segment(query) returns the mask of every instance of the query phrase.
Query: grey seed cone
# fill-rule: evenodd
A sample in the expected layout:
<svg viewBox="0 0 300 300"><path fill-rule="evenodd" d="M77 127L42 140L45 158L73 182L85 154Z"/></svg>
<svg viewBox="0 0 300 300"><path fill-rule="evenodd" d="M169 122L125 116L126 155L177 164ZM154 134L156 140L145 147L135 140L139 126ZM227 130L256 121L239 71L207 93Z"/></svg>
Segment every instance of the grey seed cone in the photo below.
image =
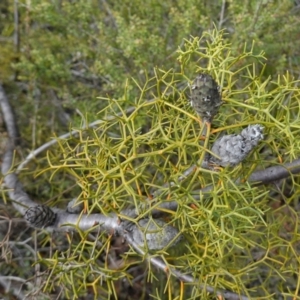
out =
<svg viewBox="0 0 300 300"><path fill-rule="evenodd" d="M262 133L264 128L263 126L258 124L254 125L250 125L246 128L242 130L240 134L232 134L223 136L214 142L211 151L218 157L210 156L209 158L209 162L225 167L228 166L234 166L238 164L243 161L252 150L264 137Z"/></svg>
<svg viewBox="0 0 300 300"><path fill-rule="evenodd" d="M197 113L204 121L211 122L213 118L218 112L219 108L222 104L221 96L219 92L219 88L216 82L210 75L206 74L199 74L196 78L191 86L191 103L193 107Z"/></svg>
<svg viewBox="0 0 300 300"><path fill-rule="evenodd" d="M149 250L160 250L164 248L169 245L170 246L175 246L183 237L179 235L179 231L174 227L165 223L164 221L157 219L155 221L151 219L142 219L138 222L138 226L134 225L135 227L133 231L133 238L138 245L142 247L146 247L146 243Z"/></svg>
<svg viewBox="0 0 300 300"><path fill-rule="evenodd" d="M45 205L38 205L36 206L30 207L26 212L24 216L24 217L31 225L35 227L40 228L46 227L51 225L55 222L56 218L56 215L51 208Z"/></svg>

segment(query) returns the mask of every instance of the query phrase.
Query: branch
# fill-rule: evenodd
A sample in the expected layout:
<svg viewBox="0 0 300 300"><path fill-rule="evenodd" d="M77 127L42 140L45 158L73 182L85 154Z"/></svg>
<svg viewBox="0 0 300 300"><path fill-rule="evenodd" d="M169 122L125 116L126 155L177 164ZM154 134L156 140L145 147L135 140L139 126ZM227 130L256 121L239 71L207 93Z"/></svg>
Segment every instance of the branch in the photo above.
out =
<svg viewBox="0 0 300 300"><path fill-rule="evenodd" d="M30 282L24 279L14 276L0 276L0 286L2 293L1 292L2 295L7 293L8 295L10 292L11 296L14 296L13 299L18 299L23 300L21 299L26 299L25 296L22 291L24 285L30 285Z"/></svg>
<svg viewBox="0 0 300 300"><path fill-rule="evenodd" d="M290 163L282 164L284 165L273 166L266 169L253 172L248 179L249 182L255 183L258 185L266 184L282 179L290 177L294 174L296 174L300 173L300 159L296 159Z"/></svg>
<svg viewBox="0 0 300 300"><path fill-rule="evenodd" d="M3 88L1 84L0 85L0 103L2 111L3 118L5 123L10 141L14 144L10 146L15 147L17 143L19 135L18 132L16 125L14 114L7 98Z"/></svg>

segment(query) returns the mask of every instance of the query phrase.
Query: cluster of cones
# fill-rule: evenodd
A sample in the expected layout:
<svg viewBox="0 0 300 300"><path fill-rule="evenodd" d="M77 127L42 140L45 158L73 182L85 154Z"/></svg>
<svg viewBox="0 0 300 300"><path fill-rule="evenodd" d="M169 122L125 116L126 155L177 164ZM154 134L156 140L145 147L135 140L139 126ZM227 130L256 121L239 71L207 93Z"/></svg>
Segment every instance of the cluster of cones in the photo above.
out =
<svg viewBox="0 0 300 300"><path fill-rule="evenodd" d="M224 167L229 166L234 166L242 162L263 137L263 126L259 124L250 125L238 134L225 135L217 139L214 143L211 149L211 154L207 158L207 163ZM213 118L218 112L220 107L223 103L219 87L215 80L209 74L201 74L196 77L191 86L191 104L203 121L209 124L212 122Z"/></svg>

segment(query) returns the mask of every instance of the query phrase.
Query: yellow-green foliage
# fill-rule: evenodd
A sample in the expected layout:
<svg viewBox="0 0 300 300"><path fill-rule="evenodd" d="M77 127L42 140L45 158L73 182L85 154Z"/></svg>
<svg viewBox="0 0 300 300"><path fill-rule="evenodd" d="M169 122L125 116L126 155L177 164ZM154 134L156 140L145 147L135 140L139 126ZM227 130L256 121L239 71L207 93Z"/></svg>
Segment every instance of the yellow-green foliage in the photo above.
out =
<svg viewBox="0 0 300 300"><path fill-rule="evenodd" d="M1 33L0 64L3 68L0 79L11 88L9 98L15 108L25 148L35 148L50 138L68 130L52 124L58 119L52 90L57 93L59 105L81 110L85 118L82 123L102 119L97 128L86 130L78 129L79 137L60 141L58 148L54 147L31 168L23 172L20 177L34 200L65 207L69 198L80 195L78 201L85 202L89 213L118 211L132 204L143 214L152 210L147 205L153 191L160 190L161 194L151 201L157 205L166 201L178 201L179 211L170 213L170 222L180 229L186 240L186 256L170 261L184 272L190 272L202 283L226 288L255 297L272 299L297 298L300 284L299 275L298 175L277 185L252 187L246 182L237 185L236 180L245 179L255 170L299 158L299 89L296 81L299 62L299 11L290 0L272 1L255 0L247 1L192 0L164 1L117 0L111 1L68 1L18 0L20 49L16 50L12 37L14 25L13 18L14 7L10 1L2 1L0 27ZM49 268L49 278L42 285L46 292L59 286L65 289L66 298L85 295L88 288L101 298L117 295L116 279L127 278L133 283L129 270L131 264L141 264L132 251L123 265L117 268L108 263L111 239L104 235L98 238L97 244L83 232L72 239L68 237L69 249L64 250L66 243L55 236L51 243L55 253L50 257L48 253L40 257L40 261ZM195 164L200 166L206 150L200 140L201 130L196 114L188 104L189 86L196 74L203 71L210 72L221 86L224 103L214 121L208 146L223 132L236 133L249 124L264 124L266 138L242 165L217 172L199 169L180 183L179 178L186 169ZM181 295L177 282L168 281L149 266L145 279L152 279L153 299L194 299L207 299L214 297L187 285ZM1 263L1 275L16 274L24 278L35 275L31 260L26 260L26 268L17 269L9 259L7 264ZM210 31L214 26L225 29L226 35ZM13 70L17 76L20 89L11 82ZM38 244L44 247L48 246L50 239L48 235ZM73 127L78 128L80 121L73 116ZM201 193L200 188L210 186L211 192ZM128 107L135 107L135 112L126 113ZM171 188L163 184L177 183Z"/></svg>
<svg viewBox="0 0 300 300"><path fill-rule="evenodd" d="M170 212L170 221L185 236L184 255L171 262L183 272L192 273L199 282L245 294L251 298L272 297L278 299L285 294L297 297L299 266L297 251L299 236L297 205L299 180L297 176L283 184L284 189L292 192L275 194L277 188L270 186L252 187L246 179L255 169L290 161L299 156L299 125L296 121L299 115L299 81L293 81L289 74L276 78L263 78L265 58L262 53L256 53L254 45L249 52L246 46L239 56L232 55L231 48L220 32L216 30L185 41L184 46L177 51L181 71L154 69L155 76L146 80L143 86L133 80L126 85L123 96L118 99L98 97L107 104L97 115L102 120L97 128L88 130L79 130L79 139L60 140L58 150L49 152L48 159L50 166L45 172L50 175L52 181L62 171L71 175L81 190L78 201L86 204L89 213L100 212L105 214L132 206L142 215L150 212L149 200L157 205L169 201L177 201L179 207L176 212ZM201 131L197 117L187 102L189 91L188 84L198 72L210 72L222 86L224 104L214 122L208 148L219 133L228 132L238 132L249 124L259 123L265 126L265 139L245 162L234 168L224 169L219 172L202 169L200 165L206 150L200 141ZM94 242L87 242L87 233L81 233L77 244L73 243L68 251L57 253L54 258L41 260L53 271L45 288L64 284L67 295L83 293L88 286L92 285L95 292L101 294L101 282L105 280L108 293L116 294L112 282L123 277L128 277L128 256L123 269L113 270L100 264L97 259L103 251L109 249L109 238L103 234L97 241L103 243L101 248ZM155 299L173 299L184 293L184 299L213 299L213 296L195 287L186 287L180 292L176 284L169 286L167 281L155 279L153 270L149 269L149 277L154 286L169 290L169 296L161 294ZM126 86L134 83L140 92L139 96L129 99ZM196 171L181 182L179 178L185 170L193 165L197 165ZM158 197L150 200L154 190L162 190ZM211 186L210 192L201 192L200 188ZM129 103L134 107L129 114Z"/></svg>

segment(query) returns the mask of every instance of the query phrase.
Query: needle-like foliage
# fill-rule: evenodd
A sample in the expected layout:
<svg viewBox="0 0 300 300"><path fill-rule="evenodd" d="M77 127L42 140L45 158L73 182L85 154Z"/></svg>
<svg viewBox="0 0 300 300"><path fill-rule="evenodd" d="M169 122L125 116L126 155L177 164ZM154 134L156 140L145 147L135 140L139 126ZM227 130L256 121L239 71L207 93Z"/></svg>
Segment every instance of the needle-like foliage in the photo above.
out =
<svg viewBox="0 0 300 300"><path fill-rule="evenodd" d="M0 101L5 125L0 128L0 159L3 175L0 180L3 190L0 211L0 293L22 299L242 299L296 299L300 298L299 196L300 144L299 131L300 106L299 79L299 1L284 0L276 1L180 0L176 1L104 0L48 1L44 0L20 1L2 0L0 24ZM232 163L222 163L222 140L239 136L225 154L235 157L234 148L245 150L242 132L254 126L264 127L262 136ZM201 73L213 80L209 96L200 89L198 112L190 104L194 86ZM12 166L7 161L8 134L22 146L11 151ZM15 110L15 117L6 122L9 114L3 103L5 97ZM11 177L16 182L15 170L23 186L18 184L16 189L5 185ZM13 119L19 124L20 137L16 129L12 136L9 129L15 126ZM23 202L19 203L10 195L20 194ZM214 151L213 145L218 145L218 151Z"/></svg>
<svg viewBox="0 0 300 300"><path fill-rule="evenodd" d="M123 244L112 232L110 236L101 232L95 235L95 227L68 240L68 249L56 251L50 258L40 257L40 262L48 268L48 279L42 284L46 291L63 287L66 298L78 297L91 287L96 297L117 297L121 279L134 286L138 275L153 299L174 299L179 296L185 299L215 299L215 295L199 288L198 283L235 292L251 299L265 297L270 298L286 294L297 297L299 268L298 254L299 248L297 192L299 188L298 176L269 186L255 186L247 179L256 170L288 162L300 156L299 139L299 90L296 82L287 74L277 78L264 78L265 64L264 54L255 50L254 44L249 52L247 46L238 56L231 52L231 45L226 42L221 32L216 30L185 41L185 45L177 50L180 69L163 70L156 67L154 77L148 78L142 86L132 78L125 83L123 96L117 99L102 96L98 98L104 105L97 115L101 121L91 129L78 129L78 137L58 139L58 147L49 150L47 156L49 167L36 172L48 176L52 184L63 178L73 181L79 191L76 203L83 204L85 214L99 213L106 214L132 209L135 213L134 222L152 215L154 208L162 213L160 218L178 230L182 239L178 242L176 237L165 247L149 254L155 256L163 254L166 264L195 277L195 284L183 285L179 288L174 277L161 274L134 251ZM236 166L217 170L204 168L203 163L213 143L221 134L238 133L250 124L260 124L265 127L264 138L245 160ZM205 123L199 123L198 116L189 105L190 84L199 72L211 73L221 87L221 93L224 104L213 121L204 143L202 134ZM162 207L168 202L175 202L177 209L164 211ZM131 97L130 89L134 85L139 91L139 96Z"/></svg>

